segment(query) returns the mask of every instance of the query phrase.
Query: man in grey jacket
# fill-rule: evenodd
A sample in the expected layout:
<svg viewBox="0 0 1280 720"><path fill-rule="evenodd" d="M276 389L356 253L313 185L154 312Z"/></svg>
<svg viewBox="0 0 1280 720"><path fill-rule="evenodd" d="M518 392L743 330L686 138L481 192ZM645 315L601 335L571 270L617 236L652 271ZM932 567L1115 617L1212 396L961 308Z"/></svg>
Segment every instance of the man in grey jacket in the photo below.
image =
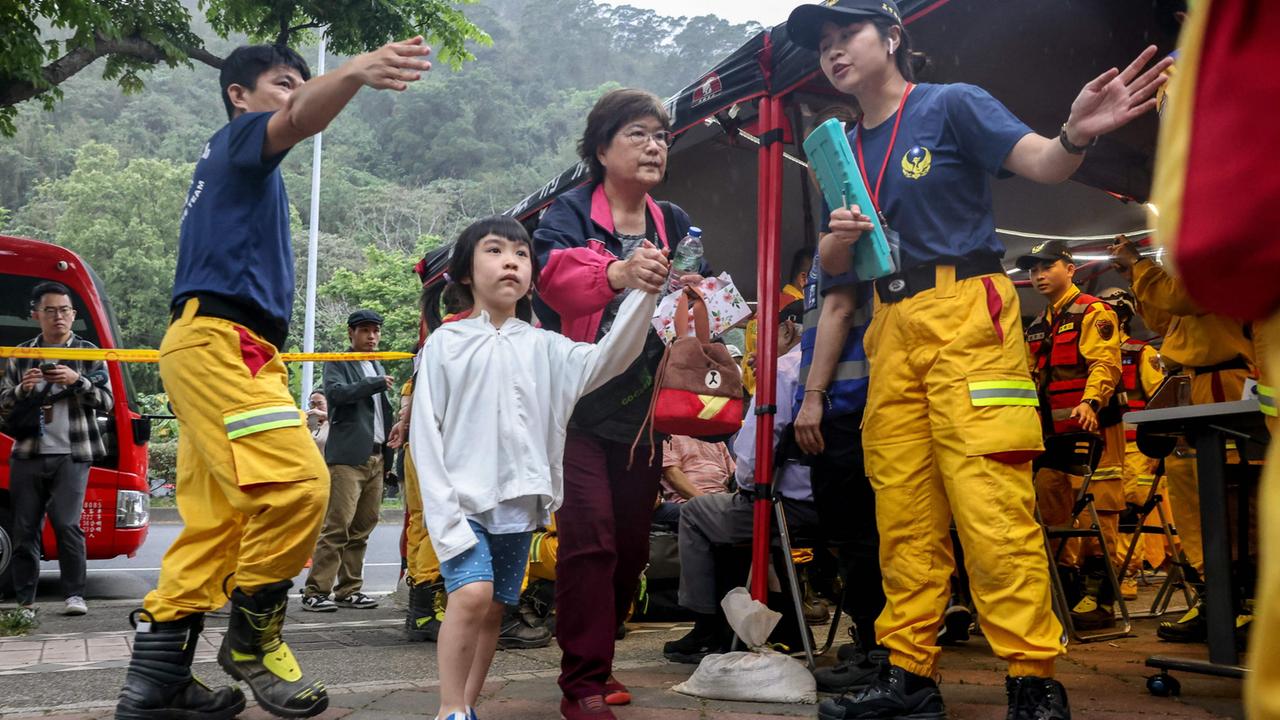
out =
<svg viewBox="0 0 1280 720"><path fill-rule="evenodd" d="M363 564L368 540L379 519L384 476L391 454L385 443L394 422L388 392L393 382L378 361L346 361L327 363L324 370L324 393L328 402L330 433L323 453L331 474L331 492L326 516L303 593L303 610L330 613L340 607L367 609L377 607L377 601L361 592ZM353 352L377 352L384 318L372 310L361 309L349 314L348 332Z"/></svg>

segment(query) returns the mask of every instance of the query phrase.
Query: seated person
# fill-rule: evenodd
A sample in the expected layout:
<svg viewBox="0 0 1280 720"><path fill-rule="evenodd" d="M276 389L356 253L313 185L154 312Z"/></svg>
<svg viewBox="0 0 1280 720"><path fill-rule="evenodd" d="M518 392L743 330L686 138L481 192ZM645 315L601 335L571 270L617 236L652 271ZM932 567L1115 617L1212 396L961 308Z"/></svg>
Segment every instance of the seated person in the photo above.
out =
<svg viewBox="0 0 1280 720"><path fill-rule="evenodd" d="M663 473L661 481L660 501L655 510L653 524L674 526L679 523L681 508L688 500L707 494L728 493L728 479L734 475L735 464L724 442L709 442L693 437L673 435L663 445Z"/></svg>
<svg viewBox="0 0 1280 720"><path fill-rule="evenodd" d="M695 626L686 636L664 645L664 657L674 662L697 663L708 653L724 651L727 642L716 614L721 600L716 591L713 546L750 542L753 530L753 499L755 460L755 404L753 400L733 445L736 468L737 493L702 494L686 502L679 515L680 605L696 614ZM815 534L819 522L810 483L808 467L789 460L774 481L782 500L791 533ZM801 303L794 303L782 311L778 336L777 398L793 398L799 381ZM792 403L780 402L774 422L775 445L792 421Z"/></svg>

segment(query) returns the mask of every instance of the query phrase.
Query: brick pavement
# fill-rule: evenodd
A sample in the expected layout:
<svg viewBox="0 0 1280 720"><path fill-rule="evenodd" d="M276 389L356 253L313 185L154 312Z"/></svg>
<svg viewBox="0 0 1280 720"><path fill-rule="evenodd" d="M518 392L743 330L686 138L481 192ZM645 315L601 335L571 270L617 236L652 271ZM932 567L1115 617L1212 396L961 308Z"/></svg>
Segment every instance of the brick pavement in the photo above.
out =
<svg viewBox="0 0 1280 720"><path fill-rule="evenodd" d="M1059 665L1059 676L1067 686L1076 720L1122 720L1160 717L1165 720L1210 720L1240 717L1239 682L1178 673L1183 686L1183 698L1153 698L1145 691L1145 655L1157 653L1204 657L1203 646L1173 646L1154 640L1154 621L1137 621L1134 637L1112 642L1073 646L1070 656ZM813 705L769 705L702 700L673 693L670 687L686 678L693 668L644 657L620 661L617 676L632 689L635 703L617 711L619 720L764 720L789 717L815 717ZM83 635L0 639L0 673L28 673L34 683L44 671L68 671L124 664L130 639L125 633L91 633ZM1000 720L1005 712L1002 667L979 636L963 646L945 649L942 664L943 689L951 719ZM421 682L382 682L333 685L331 707L321 718L375 719L430 718L438 705L435 682L429 678ZM534 720L558 717L559 694L553 670L540 670L495 677L486 687L478 710L483 720ZM59 718L66 720L99 720L110 717L110 700L5 714L4 719ZM221 636L214 632L205 634L196 660L210 659ZM246 720L263 720L270 716L253 706L240 716Z"/></svg>

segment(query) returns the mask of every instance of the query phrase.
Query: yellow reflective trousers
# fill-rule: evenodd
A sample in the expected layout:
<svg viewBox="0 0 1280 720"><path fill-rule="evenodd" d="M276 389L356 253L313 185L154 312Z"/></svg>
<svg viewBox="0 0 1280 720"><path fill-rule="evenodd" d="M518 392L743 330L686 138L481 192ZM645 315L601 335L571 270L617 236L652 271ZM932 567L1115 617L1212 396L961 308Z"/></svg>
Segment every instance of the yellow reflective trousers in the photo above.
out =
<svg viewBox="0 0 1280 720"><path fill-rule="evenodd" d="M432 584L441 581L440 564L429 537L423 518L423 505L417 472L411 454L406 446L404 457L404 467L405 477L402 485L406 512L408 516L406 557L408 581L416 585ZM405 401L409 402L410 396L405 396Z"/></svg>
<svg viewBox="0 0 1280 720"><path fill-rule="evenodd" d="M914 674L933 676L940 650L935 640L948 599L954 560L948 529L954 517L983 630L996 654L1009 662L1009 675L1052 676L1055 657L1063 654L1062 629L1051 608L1049 572L1041 528L1035 519L1030 460L1043 449L1035 388L1029 375L1018 300L1012 282L1003 274L956 280L953 267L938 267L935 287L898 302L878 305L864 342L872 370L863 434L867 473L875 490L886 607L876 623L877 639L890 651L892 663Z"/></svg>
<svg viewBox="0 0 1280 720"><path fill-rule="evenodd" d="M326 465L287 386L287 373L275 347L254 333L228 320L195 316L198 300L187 301L182 316L169 327L160 348L159 371L179 425L176 501L185 526L164 557L158 585L144 600L144 607L159 623L222 607L231 588L239 587L250 594L261 586L296 577L312 553L327 505L330 486Z"/></svg>

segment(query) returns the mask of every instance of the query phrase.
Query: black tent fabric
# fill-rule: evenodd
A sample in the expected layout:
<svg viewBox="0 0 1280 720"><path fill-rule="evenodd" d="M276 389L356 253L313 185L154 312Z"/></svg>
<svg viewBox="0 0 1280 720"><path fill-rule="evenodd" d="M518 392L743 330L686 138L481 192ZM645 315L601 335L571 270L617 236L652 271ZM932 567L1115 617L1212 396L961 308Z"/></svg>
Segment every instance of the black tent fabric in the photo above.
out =
<svg viewBox="0 0 1280 720"><path fill-rule="evenodd" d="M1071 102L1086 82L1110 66L1122 67L1148 45L1155 43L1163 54L1171 51L1176 40L1175 2L1158 0L1019 0L902 0L899 4L914 47L929 56L931 63L919 79L931 82L969 82L987 89L1039 133L1054 136L1069 112ZM792 99L837 95L820 73L817 54L789 42L785 23L755 35L730 56L666 101L677 138L673 156L692 143L685 136L713 119L731 129L750 120L754 110L749 103L764 95ZM1146 202L1152 174L1157 119L1152 114L1101 140L1088 156L1074 180L1125 199ZM586 166L578 163L508 209L506 213L526 221L562 193L587 181Z"/></svg>

